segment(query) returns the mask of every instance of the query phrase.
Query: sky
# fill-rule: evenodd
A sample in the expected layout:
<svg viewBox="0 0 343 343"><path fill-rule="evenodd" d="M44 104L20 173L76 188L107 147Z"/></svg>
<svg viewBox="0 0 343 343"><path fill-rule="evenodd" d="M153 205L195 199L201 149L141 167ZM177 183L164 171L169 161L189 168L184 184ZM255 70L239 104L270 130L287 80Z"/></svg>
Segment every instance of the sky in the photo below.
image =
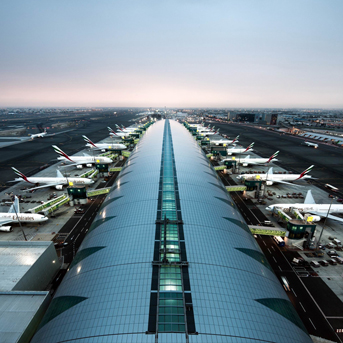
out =
<svg viewBox="0 0 343 343"><path fill-rule="evenodd" d="M0 107L58 106L169 107L266 107L343 108L343 0L175 0L63 0L57 1L35 0L0 0Z"/></svg>

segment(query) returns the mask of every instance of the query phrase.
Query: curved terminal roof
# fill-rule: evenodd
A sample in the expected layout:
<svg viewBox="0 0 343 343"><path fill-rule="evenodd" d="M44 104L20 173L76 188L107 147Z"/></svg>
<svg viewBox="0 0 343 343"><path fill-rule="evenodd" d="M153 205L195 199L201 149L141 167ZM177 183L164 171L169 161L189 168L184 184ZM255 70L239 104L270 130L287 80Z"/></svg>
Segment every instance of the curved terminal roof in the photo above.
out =
<svg viewBox="0 0 343 343"><path fill-rule="evenodd" d="M168 135L172 143L173 163L176 173L179 201L177 207L181 209L182 221L175 221L175 225L183 225L184 239L179 239L181 247L187 250L187 262L176 263L174 268L188 268L190 291L186 290L184 275L181 296L184 300L185 314L193 306L195 333L188 335L189 342L303 342L312 342L293 307L230 197L197 143L182 125L173 121L167 123L163 120L151 126L136 147L124 167L80 248L70 269L58 290L32 342L90 342L186 342L187 332L160 332L156 335L148 329L148 324L157 319L152 310L156 305L152 300L157 293L154 289L153 262L156 252L156 222L158 205L161 194L162 156L168 152L164 138L168 125ZM187 304L191 293L192 305ZM158 301L171 301L161 299L161 290ZM154 268L161 268L156 262ZM187 322L186 329L192 326Z"/></svg>

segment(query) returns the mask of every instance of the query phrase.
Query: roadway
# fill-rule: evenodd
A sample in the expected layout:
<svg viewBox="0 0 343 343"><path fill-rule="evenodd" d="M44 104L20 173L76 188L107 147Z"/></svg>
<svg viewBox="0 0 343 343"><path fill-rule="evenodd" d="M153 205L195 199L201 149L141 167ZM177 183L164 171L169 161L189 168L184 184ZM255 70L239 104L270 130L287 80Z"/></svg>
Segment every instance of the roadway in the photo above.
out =
<svg viewBox="0 0 343 343"><path fill-rule="evenodd" d="M343 307L337 305L342 303L338 298L313 270L310 266L303 267L314 276L307 277L299 276L296 272L296 266L294 269L290 262L294 257L300 256L297 252L288 251L284 248L279 248L270 236L262 236L258 235L256 239L259 245L281 283L281 276L286 276L290 286L290 291L286 292L289 298L305 326L309 333L314 336L321 337L336 342L342 342L343 334L336 334L334 330L343 328Z"/></svg>
<svg viewBox="0 0 343 343"><path fill-rule="evenodd" d="M278 158L280 162L275 163L288 170L300 173L313 164L315 167L311 172L312 176L319 179L314 182L322 188L326 182L343 190L343 148L332 146L327 144L319 143L319 148L315 149L307 146L302 143L306 140L301 137L288 134L284 134L243 124L226 124L216 123L215 126L219 128L222 134L225 134L233 138L239 134L239 144L246 146L255 141L254 152L262 157L270 157L275 151L280 150Z"/></svg>
<svg viewBox="0 0 343 343"><path fill-rule="evenodd" d="M101 116L101 114L94 115L93 120L86 120L80 121L80 124L75 126L72 131L67 131L63 128L64 133L48 136L43 138L39 138L21 143L1 148L0 161L0 192L8 187L7 181L13 180L16 176L11 169L12 165L27 175L31 175L39 171L44 165L56 163L58 155L53 150L52 145L57 145L68 154L73 154L85 148L85 143L81 135L85 135L96 142L108 137L109 138L107 126L114 127L114 123L128 125L133 123L128 121L136 116L133 112L118 112L117 116Z"/></svg>

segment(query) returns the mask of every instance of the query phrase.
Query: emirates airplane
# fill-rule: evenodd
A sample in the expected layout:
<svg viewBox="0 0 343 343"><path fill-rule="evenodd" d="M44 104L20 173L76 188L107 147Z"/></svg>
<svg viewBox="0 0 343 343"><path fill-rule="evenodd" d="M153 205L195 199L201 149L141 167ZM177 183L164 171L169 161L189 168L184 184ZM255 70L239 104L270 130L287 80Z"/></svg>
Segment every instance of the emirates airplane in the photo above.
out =
<svg viewBox="0 0 343 343"><path fill-rule="evenodd" d="M44 131L37 134L31 134L31 138L32 140L36 138L42 138L47 135L47 132L45 128Z"/></svg>
<svg viewBox="0 0 343 343"><path fill-rule="evenodd" d="M243 154L249 151L253 151L254 142L252 143L246 148L231 148L227 149L227 155L238 154Z"/></svg>
<svg viewBox="0 0 343 343"><path fill-rule="evenodd" d="M217 139L215 138L210 138L210 142L216 144L214 145L225 144L230 145L234 144L238 142L239 134L235 139L231 140L227 137L229 136L224 135L224 138Z"/></svg>
<svg viewBox="0 0 343 343"><path fill-rule="evenodd" d="M11 182L24 181L33 185L38 185L25 191L30 191L43 188L50 187L54 187L58 190L62 190L64 185L72 184L79 185L89 185L94 183L94 181L90 179L86 178L78 177L64 177L61 172L57 170L57 177L28 177L15 168L13 166L12 169L19 178L17 178ZM44 184L45 185L37 186L40 184Z"/></svg>
<svg viewBox="0 0 343 343"><path fill-rule="evenodd" d="M115 124L115 128L116 127L118 131L116 132L121 132L130 134L131 133L132 133L139 128L135 127L127 127L127 128L122 125L121 124L121 128L119 125Z"/></svg>
<svg viewBox="0 0 343 343"><path fill-rule="evenodd" d="M92 142L89 138L83 135L84 136L82 136L87 143L86 146L92 149L104 151L109 150L124 150L128 148L123 144L119 143L109 144L111 143L98 143L96 144Z"/></svg>
<svg viewBox="0 0 343 343"><path fill-rule="evenodd" d="M70 166L75 165L83 165L83 164L91 166L93 164L97 163L110 164L113 162L111 158L102 156L92 156L84 153L84 156L69 156L65 153L58 147L55 145L51 146L53 147L56 153L60 155L60 157L58 157L58 160L62 161L69 164Z"/></svg>
<svg viewBox="0 0 343 343"><path fill-rule="evenodd" d="M308 175L307 174L313 169L314 165L312 165L301 173L302 174L273 174L273 168L270 168L266 174L244 174L237 176L237 179L258 179L266 182L266 185L272 185L275 183L280 183L295 186L295 185L289 182L294 181L308 179L312 178L312 176Z"/></svg>
<svg viewBox="0 0 343 343"><path fill-rule="evenodd" d="M125 137L129 136L130 133L129 132L123 133L125 132L116 132L112 129L109 127L108 126L109 134L110 136L114 138L115 137Z"/></svg>
<svg viewBox="0 0 343 343"><path fill-rule="evenodd" d="M278 156L279 152L280 151L278 151L268 158L250 158L250 155L242 159L236 160L237 161L245 167L249 165L258 165L272 163L277 161L279 160L275 158Z"/></svg>
<svg viewBox="0 0 343 343"><path fill-rule="evenodd" d="M48 220L48 217L45 216L40 214L24 213L20 213L19 201L17 197L15 196L14 202L7 213L5 212L0 213L0 231L7 232L12 231L12 230L11 226L3 226L10 223L18 223L18 217L20 222L25 223L39 223L44 222Z"/></svg>
<svg viewBox="0 0 343 343"><path fill-rule="evenodd" d="M303 204L299 203L286 203L274 204L267 207L266 206L266 210L273 212L272 211L276 208L283 210L291 208L296 208L300 212L305 213L309 213L313 215L320 217L318 218L313 217L313 221L318 221L322 218L328 217L327 218L341 222L343 222L343 218L337 217L330 214L333 213L343 213L343 204L316 204L310 189L307 193L305 200Z"/></svg>

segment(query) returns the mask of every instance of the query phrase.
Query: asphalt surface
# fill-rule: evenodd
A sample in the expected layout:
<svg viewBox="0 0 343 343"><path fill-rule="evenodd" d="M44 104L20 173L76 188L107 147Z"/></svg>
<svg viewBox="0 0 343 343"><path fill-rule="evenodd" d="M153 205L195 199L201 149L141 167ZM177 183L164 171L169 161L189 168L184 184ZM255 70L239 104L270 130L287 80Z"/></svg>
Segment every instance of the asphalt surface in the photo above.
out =
<svg viewBox="0 0 343 343"><path fill-rule="evenodd" d="M116 116L103 116L99 112L94 118L94 120L82 120L74 127L72 131L65 132L60 134L52 135L1 148L0 153L0 192L12 184L6 184L7 181L13 180L16 176L10 167L15 167L25 174L29 176L39 171L44 165L56 163L58 155L53 150L52 145L56 145L62 149L66 153L71 155L85 148L85 143L82 137L84 135L96 142L109 137L107 126L114 128L115 124L131 125L133 123L128 120L135 118L135 113L129 112L118 112ZM67 131L65 128L60 131Z"/></svg>
<svg viewBox="0 0 343 343"><path fill-rule="evenodd" d="M319 143L319 148L315 149L304 145L304 141L309 140L300 137L287 134L278 133L273 131L250 126L243 124L223 124L217 123L214 125L220 129L221 133L233 138L240 134L239 144L246 146L255 141L254 152L262 157L269 157L278 150L280 151L278 158L280 160L276 164L290 171L300 173L311 165L315 166L309 175L319 179L313 182L322 188L327 183L333 185L343 191L343 148L332 146L327 144Z"/></svg>
<svg viewBox="0 0 343 343"><path fill-rule="evenodd" d="M314 336L321 337L336 342L342 342L343 334L336 334L334 330L343 328L343 307L341 302L338 298L314 271L311 267L307 266L298 269L305 270L314 275L306 278L299 275L296 271L298 267L293 267L290 262L295 257L301 256L297 252L288 251L284 248L279 248L275 243L271 237L258 235L256 239L271 266L281 283L281 276L286 276L290 286L290 291L285 291L309 333Z"/></svg>
<svg viewBox="0 0 343 343"><path fill-rule="evenodd" d="M106 198L107 194L92 197L93 201L85 205L80 206L86 211L82 214L74 214L61 229L58 234L65 236L64 242L66 245L62 247L62 255L64 258L64 263L71 263L95 218L103 202ZM111 187L115 181L116 177L118 176L119 172L115 172L111 177L106 183L101 182L96 189L102 188ZM116 167L120 167L125 161L117 164Z"/></svg>
<svg viewBox="0 0 343 343"><path fill-rule="evenodd" d="M256 240L264 254L267 258L274 272L282 285L281 276L285 276L290 284L290 291L285 291L309 333L315 336L324 338L339 343L343 341L343 334L337 333L335 331L343 328L343 307L341 301L327 285L309 265L300 267L291 265L292 258L301 256L295 251L288 251L284 248L278 247L271 236L265 236L257 235ZM244 200L240 192L230 192L231 196L248 225L259 225L268 219L251 200ZM225 186L236 184L229 175L217 172ZM214 165L218 163L212 161Z"/></svg>

